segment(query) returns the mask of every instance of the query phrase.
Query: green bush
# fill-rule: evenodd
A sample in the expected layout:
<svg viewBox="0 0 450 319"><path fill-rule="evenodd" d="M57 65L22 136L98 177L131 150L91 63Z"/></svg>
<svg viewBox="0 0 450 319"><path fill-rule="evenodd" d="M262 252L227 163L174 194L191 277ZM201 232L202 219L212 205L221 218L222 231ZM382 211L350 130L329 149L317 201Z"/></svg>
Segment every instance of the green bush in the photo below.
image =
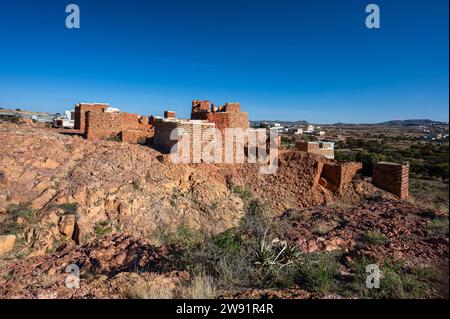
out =
<svg viewBox="0 0 450 319"><path fill-rule="evenodd" d="M361 298L394 299L427 298L429 291L425 288L430 286L430 281L436 280L432 274L434 272L425 267L410 268L406 267L406 263L401 260L386 260L379 265L380 275L380 288L366 288L366 279L369 273L366 270L366 266L377 263L367 258L362 258L354 262L353 269L355 275L350 283L342 287L345 288L344 294L351 296L355 295Z"/></svg>
<svg viewBox="0 0 450 319"><path fill-rule="evenodd" d="M199 231L191 228L185 225L180 225L175 232L171 232L165 235L163 241L167 244L178 244L186 247L198 244L202 242L204 238L203 234Z"/></svg>
<svg viewBox="0 0 450 319"><path fill-rule="evenodd" d="M215 236L214 235L213 241L216 246L225 251L228 251L232 253L237 253L240 251L241 247L241 239L236 235L231 232L233 231L228 230L226 231Z"/></svg>
<svg viewBox="0 0 450 319"><path fill-rule="evenodd" d="M101 238L113 232L114 229L112 224L111 224L109 220L105 220L96 224L94 227L94 231L97 236Z"/></svg>
<svg viewBox="0 0 450 319"><path fill-rule="evenodd" d="M251 191L248 189L238 185L232 185L231 188L232 192L237 195L245 202L249 200L253 196Z"/></svg>
<svg viewBox="0 0 450 319"><path fill-rule="evenodd" d="M327 253L310 253L302 256L298 264L297 280L300 286L301 287L314 292L328 292L333 291L336 287L337 282L336 280L338 264L335 254Z"/></svg>
<svg viewBox="0 0 450 319"><path fill-rule="evenodd" d="M28 204L19 204L21 205L11 204L7 209L6 215L4 220L0 224L0 235L7 234L11 234L16 235L22 233L24 229L24 227L38 223L39 218L38 218L36 210L31 209ZM23 223L19 223L18 220L19 218L24 220Z"/></svg>
<svg viewBox="0 0 450 319"><path fill-rule="evenodd" d="M79 203L67 203L59 205L59 209L60 207L64 212L65 215L71 215L76 214L79 205L77 204Z"/></svg>

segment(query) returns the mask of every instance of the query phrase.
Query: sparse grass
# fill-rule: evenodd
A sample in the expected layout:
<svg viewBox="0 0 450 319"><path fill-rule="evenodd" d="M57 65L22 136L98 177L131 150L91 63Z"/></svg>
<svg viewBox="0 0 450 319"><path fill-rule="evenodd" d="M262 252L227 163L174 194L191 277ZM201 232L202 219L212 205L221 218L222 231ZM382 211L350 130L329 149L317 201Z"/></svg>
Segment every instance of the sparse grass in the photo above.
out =
<svg viewBox="0 0 450 319"><path fill-rule="evenodd" d="M244 202L246 202L252 198L252 193L250 190L239 185L234 185L232 186L231 187L231 191L235 194L239 196Z"/></svg>
<svg viewBox="0 0 450 319"><path fill-rule="evenodd" d="M351 207L352 204L346 201L338 200L340 201L335 201L329 206L335 209L345 209Z"/></svg>
<svg viewBox="0 0 450 319"><path fill-rule="evenodd" d="M192 299L214 299L217 295L215 286L213 278L203 273L194 277L190 282L188 286L183 289L183 298Z"/></svg>
<svg viewBox="0 0 450 319"><path fill-rule="evenodd" d="M64 215L71 215L76 214L79 205L77 204L79 203L67 203L59 205L59 209L60 208L64 211Z"/></svg>
<svg viewBox="0 0 450 319"><path fill-rule="evenodd" d="M37 275L37 280L41 286L47 288L51 286L60 281L60 280L61 279L54 275L49 275L45 273L44 273Z"/></svg>
<svg viewBox="0 0 450 319"><path fill-rule="evenodd" d="M322 236L326 234L331 230L329 226L325 225L326 224L317 223L314 227L313 232L315 235Z"/></svg>
<svg viewBox="0 0 450 319"><path fill-rule="evenodd" d="M105 236L113 232L114 228L112 224L111 224L109 220L105 220L96 224L94 227L94 231L98 238L99 237L100 238Z"/></svg>
<svg viewBox="0 0 450 319"><path fill-rule="evenodd" d="M153 277L150 279L145 279L140 276L137 280L129 289L125 294L125 297L129 299L173 299L173 291L168 285L163 283L160 278Z"/></svg>
<svg viewBox="0 0 450 319"><path fill-rule="evenodd" d="M185 225L180 225L175 232L171 232L163 236L163 242L166 244L180 244L184 246L190 246L198 244L202 242L204 237L201 232L190 227Z"/></svg>
<svg viewBox="0 0 450 319"><path fill-rule="evenodd" d="M447 236L449 235L449 222L448 218L440 217L436 217L436 218L429 222L428 229L428 235L429 237L442 236L442 235Z"/></svg>
<svg viewBox="0 0 450 319"><path fill-rule="evenodd" d="M33 225L38 222L38 217L35 210L31 209L28 204L24 204L18 205L12 204L7 208L6 217L0 225L0 235L7 234L17 235L22 233L25 226ZM22 222L18 221L22 220Z"/></svg>
<svg viewBox="0 0 450 319"><path fill-rule="evenodd" d="M369 231L367 232L362 234L359 238L359 243L363 245L384 245L388 243L389 242L387 238L381 233L377 231Z"/></svg>
<svg viewBox="0 0 450 319"><path fill-rule="evenodd" d="M354 262L352 267L355 274L351 282L344 286L343 294L350 296L357 296L361 298L394 299L427 298L430 294L432 289L431 287L436 279L431 268L427 267L419 267L413 268L407 267L405 262L401 260L394 261L390 260L384 261L379 265L380 275L380 288L366 288L366 279L369 274L366 270L366 266L370 264L376 264L368 258L363 258Z"/></svg>
<svg viewBox="0 0 450 319"><path fill-rule="evenodd" d="M297 280L301 287L314 292L329 292L335 289L337 282L336 280L338 265L336 254L330 253L312 253L301 256L298 267Z"/></svg>
<svg viewBox="0 0 450 319"><path fill-rule="evenodd" d="M449 209L449 192L447 188L447 191L439 191L436 195L436 206L440 209L447 212L448 215Z"/></svg>

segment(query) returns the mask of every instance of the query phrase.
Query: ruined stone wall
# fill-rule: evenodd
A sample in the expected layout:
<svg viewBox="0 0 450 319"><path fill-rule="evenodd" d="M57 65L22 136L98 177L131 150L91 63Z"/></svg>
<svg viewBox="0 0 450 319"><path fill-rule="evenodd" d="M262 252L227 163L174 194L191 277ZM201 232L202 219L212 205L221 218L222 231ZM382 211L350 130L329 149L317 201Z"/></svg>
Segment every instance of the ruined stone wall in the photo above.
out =
<svg viewBox="0 0 450 319"><path fill-rule="evenodd" d="M240 103L236 102L237 103L231 103L229 102L225 104L224 107L225 112L229 112L238 113L240 112Z"/></svg>
<svg viewBox="0 0 450 319"><path fill-rule="evenodd" d="M196 100L192 101L191 119L196 120L206 120L209 112L211 111L211 106L209 101L207 100L202 101Z"/></svg>
<svg viewBox="0 0 450 319"><path fill-rule="evenodd" d="M74 117L74 129L79 131L84 134L85 132L85 125L86 121L85 116L87 111L96 112L101 112L105 111L108 107L108 104L94 103L89 104L87 103L80 103L75 106Z"/></svg>
<svg viewBox="0 0 450 319"><path fill-rule="evenodd" d="M194 141L200 142L200 150L202 150L204 145L212 141L213 137L212 135L208 135L208 139L202 140L203 135L204 136L207 129L215 128L215 125L212 123L207 123L199 121L181 120L170 120L156 119L155 124L155 134L153 142L153 145L162 151L162 152L169 153L174 145L179 142L176 140L171 140L170 136L173 130L177 129L184 129L189 139L190 149L190 154L193 154L193 149Z"/></svg>
<svg viewBox="0 0 450 319"><path fill-rule="evenodd" d="M241 128L245 129L249 128L248 115L246 112L240 112L240 103L226 103L225 105L215 108L215 110L211 111L211 106L209 101L202 101L194 100L192 103L191 119L196 120L206 120L211 123L214 123L221 131L223 134L225 128Z"/></svg>
<svg viewBox="0 0 450 319"><path fill-rule="evenodd" d="M223 134L225 128L240 128L245 129L249 128L248 115L246 112L210 112L207 116L208 121L215 124L217 128L221 130Z"/></svg>
<svg viewBox="0 0 450 319"><path fill-rule="evenodd" d="M123 117L121 113L117 113L97 112L88 111L86 114L86 118L85 137L90 140L103 139L113 136L119 135L122 130L123 122Z"/></svg>
<svg viewBox="0 0 450 319"><path fill-rule="evenodd" d="M164 114L164 118L173 119L177 118L176 117L176 113L173 111L165 111Z"/></svg>
<svg viewBox="0 0 450 319"><path fill-rule="evenodd" d="M148 117L142 117L135 114L116 112L95 112L88 111L86 114L86 130L85 137L90 140L104 139L115 136L120 136L123 142L134 143L147 143L153 136L153 126L149 122Z"/></svg>
<svg viewBox="0 0 450 319"><path fill-rule="evenodd" d="M177 128L177 122L173 121L165 121L161 119L155 119L154 126L155 124L155 133L153 143L153 145L162 151L162 152L169 153L172 147L177 141L170 141L170 135L173 130Z"/></svg>
<svg viewBox="0 0 450 319"><path fill-rule="evenodd" d="M321 176L326 182L324 186L328 188L333 191L341 190L346 188L354 178L357 173L362 169L362 163L358 162L326 162L323 166Z"/></svg>
<svg viewBox="0 0 450 319"><path fill-rule="evenodd" d="M374 165L372 179L373 184L378 187L384 190L392 193L397 196L401 199L407 199L409 196L409 164L404 165L395 163L387 162L379 162Z"/></svg>

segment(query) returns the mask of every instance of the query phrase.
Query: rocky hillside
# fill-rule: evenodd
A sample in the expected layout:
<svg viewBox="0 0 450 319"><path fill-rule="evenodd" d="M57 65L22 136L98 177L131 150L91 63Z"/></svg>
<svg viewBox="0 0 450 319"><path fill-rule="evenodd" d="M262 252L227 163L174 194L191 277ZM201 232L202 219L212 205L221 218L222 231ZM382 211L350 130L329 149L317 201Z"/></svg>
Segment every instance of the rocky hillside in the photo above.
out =
<svg viewBox="0 0 450 319"><path fill-rule="evenodd" d="M335 195L321 187L313 188L313 180L317 173L316 156L300 152L293 158L283 154L279 170L276 175L260 175L256 165L245 164L239 165L171 164L169 158L146 146L124 144L112 141L89 142L78 136L60 134L55 130L26 126L0 125L0 138L2 142L2 152L0 156L0 218L5 218L8 208L17 207L34 212L40 224L55 225L47 231L42 230L28 236L34 238L34 253L43 253L45 249L51 249L50 242L59 240L57 226L63 235L79 243L87 242L94 236L96 228L110 228L127 232L143 238L159 237L157 233L176 230L181 225L209 233L216 233L236 225L243 214L243 202L239 191L248 189L270 204L271 211L275 216L288 209L333 202L334 197L344 196L340 194ZM369 184L359 181L355 190L351 189L344 195L354 200L364 193Z"/></svg>
<svg viewBox="0 0 450 319"><path fill-rule="evenodd" d="M445 237L445 220L436 236L430 236L429 229L439 213L431 212L426 215L421 209L391 200L383 203L367 201L374 193L373 185L362 180L356 180L340 192L334 193L318 184L317 162L323 159L311 154L296 152L281 153L278 173L271 175L260 175L256 164L233 165L173 164L168 157L147 146L123 144L113 141L87 141L76 135L62 134L56 130L29 125L0 124L1 146L0 163L0 297L66 298L147 297L195 297L198 291L214 291L214 297L259 296L265 293L275 296L325 297L311 288L299 287L300 280L274 291L280 284L273 273L267 278L254 269L254 257L265 234L256 232L264 228L270 238L295 246L295 259L304 254L339 252L347 259L356 256L405 259L411 267L416 263L425 263L448 275L448 241ZM256 279L237 274L233 285L225 285L218 273L206 273L206 269L218 269L231 261L237 266L242 259L248 276L258 274ZM73 262L82 269L82 288L75 290L64 287L65 267ZM363 236L379 237L380 245L367 245L360 249ZM249 282L260 281L259 288L271 288L265 292L255 292ZM343 273L354 271L341 263ZM197 268L210 259L214 263ZM167 295L157 295L154 291L163 291ZM229 244L234 252L228 256ZM253 216L254 211L264 215ZM431 294L439 295L435 288Z"/></svg>

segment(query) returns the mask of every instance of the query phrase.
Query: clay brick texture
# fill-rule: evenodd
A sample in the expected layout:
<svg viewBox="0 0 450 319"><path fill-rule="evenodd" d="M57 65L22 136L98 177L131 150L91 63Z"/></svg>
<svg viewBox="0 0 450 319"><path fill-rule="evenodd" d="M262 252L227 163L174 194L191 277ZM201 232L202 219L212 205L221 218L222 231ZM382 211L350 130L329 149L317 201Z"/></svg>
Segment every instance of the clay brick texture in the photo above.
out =
<svg viewBox="0 0 450 319"><path fill-rule="evenodd" d="M165 111L164 114L164 118L175 119L176 117L176 113L172 111Z"/></svg>
<svg viewBox="0 0 450 319"><path fill-rule="evenodd" d="M395 163L385 162L379 162L374 165L372 179L373 184L378 187L384 190L392 193L398 197L403 200L409 198L409 164L404 165Z"/></svg>
<svg viewBox="0 0 450 319"><path fill-rule="evenodd" d="M202 101L196 100L195 99L192 103L191 119L196 120L206 120L211 108L210 102L207 100Z"/></svg>
<svg viewBox="0 0 450 319"><path fill-rule="evenodd" d="M211 105L209 101L202 101L194 100L192 103L191 119L196 120L206 120L211 123L214 123L219 130L224 134L224 128L241 128L245 129L249 128L248 115L246 112L241 112L240 107L240 103L227 103L223 106L219 106L211 110Z"/></svg>
<svg viewBox="0 0 450 319"><path fill-rule="evenodd" d="M86 112L90 111L93 112L101 112L105 111L108 107L108 104L100 103L80 103L75 106L75 112L74 110L75 115L74 122L74 129L79 131L84 134L85 130L85 116Z"/></svg>
<svg viewBox="0 0 450 319"><path fill-rule="evenodd" d="M196 142L201 141L200 149L203 149L203 146L213 140L213 135L204 134L206 130L215 128L215 124L198 121L180 120L170 120L156 119L155 124L155 136L153 141L153 145L165 153L169 153L174 145L178 143L183 144L183 141L171 140L170 137L172 131L177 128L185 130L189 137L190 149L190 154L193 155L193 143ZM209 138L202 140L202 136L208 136ZM191 161L192 157L190 157Z"/></svg>
<svg viewBox="0 0 450 319"><path fill-rule="evenodd" d="M331 190L334 191L345 189L350 183L356 175L362 168L362 163L358 162L328 162L324 164L322 171L321 176L325 181L325 186Z"/></svg>
<svg viewBox="0 0 450 319"><path fill-rule="evenodd" d="M132 143L149 143L154 133L153 126L149 122L148 117L139 116L136 114L117 112L95 112L89 111L85 114L86 118L85 137L90 140L104 139L115 136L119 136L123 142Z"/></svg>

